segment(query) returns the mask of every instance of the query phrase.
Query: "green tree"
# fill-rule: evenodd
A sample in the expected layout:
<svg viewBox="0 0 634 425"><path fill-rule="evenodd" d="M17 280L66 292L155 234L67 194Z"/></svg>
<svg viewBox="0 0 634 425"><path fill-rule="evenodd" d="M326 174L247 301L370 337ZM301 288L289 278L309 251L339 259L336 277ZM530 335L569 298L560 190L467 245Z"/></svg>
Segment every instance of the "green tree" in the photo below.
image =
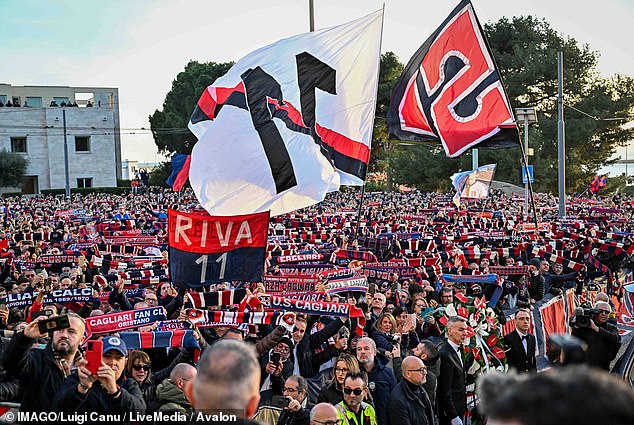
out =
<svg viewBox="0 0 634 425"><path fill-rule="evenodd" d="M535 169L535 190L557 192L557 51L562 51L564 58L564 93L566 128L566 186L568 192L584 190L597 170L614 154L616 147L625 143L634 136L634 129L624 129L621 125L631 118L634 105L634 79L627 76L601 77L597 69L598 52L593 52L587 44L582 46L573 38L564 36L552 28L547 21L529 17L504 18L483 27L501 74L512 107L535 107L538 112L538 125L529 128L529 146L534 149L536 155L528 159ZM394 173L400 182L425 188L444 188L453 172L471 168L471 155L464 155L458 160L447 159L440 149L411 146L402 146L395 152ZM515 183L519 182L520 148L499 150L479 150L479 164L498 163L496 179ZM411 163L412 157L418 157L421 162ZM406 170L412 166L416 170Z"/></svg>
<svg viewBox="0 0 634 425"><path fill-rule="evenodd" d="M151 171L149 175L148 182L148 186L153 186L168 187L166 182L167 178L171 175L171 161L165 161Z"/></svg>
<svg viewBox="0 0 634 425"><path fill-rule="evenodd" d="M403 70L403 64L399 62L398 57L392 52L385 52L381 57L377 99L373 132L372 148L369 166L369 172L383 172L387 171L390 156L394 146L390 141L388 137L387 124L385 119L390 102L391 94L394 85Z"/></svg>
<svg viewBox="0 0 634 425"><path fill-rule="evenodd" d="M23 156L18 154L9 152L3 149L0 153L0 187L20 187L22 184L23 178L25 174L28 163L27 159Z"/></svg>
<svg viewBox="0 0 634 425"><path fill-rule="evenodd" d="M149 117L150 124L155 143L160 153L170 153L177 152L190 153L197 138L188 130L187 125L198 101L205 88L227 72L233 64L232 62L226 63L218 63L214 62L202 63L190 61L183 71L179 73L173 82L171 90L167 94L161 111L157 110Z"/></svg>

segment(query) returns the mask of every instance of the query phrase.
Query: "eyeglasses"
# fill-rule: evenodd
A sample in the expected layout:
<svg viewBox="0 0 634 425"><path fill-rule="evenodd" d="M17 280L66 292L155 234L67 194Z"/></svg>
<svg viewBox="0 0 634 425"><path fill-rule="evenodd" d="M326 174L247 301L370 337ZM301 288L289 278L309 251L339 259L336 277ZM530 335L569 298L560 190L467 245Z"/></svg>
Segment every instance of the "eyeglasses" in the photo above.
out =
<svg viewBox="0 0 634 425"><path fill-rule="evenodd" d="M426 306L423 304L416 304L415 307L419 308L423 308Z"/></svg>
<svg viewBox="0 0 634 425"><path fill-rule="evenodd" d="M300 392L297 389L293 388L286 387L282 390L285 392L293 393L296 392Z"/></svg>
<svg viewBox="0 0 634 425"><path fill-rule="evenodd" d="M363 389L361 388L352 389L350 388L344 388L344 390L343 390L346 395L350 395L352 393L357 396L361 395L363 393Z"/></svg>
<svg viewBox="0 0 634 425"><path fill-rule="evenodd" d="M335 368L335 373L348 373L349 371L349 369L345 368Z"/></svg>
<svg viewBox="0 0 634 425"><path fill-rule="evenodd" d="M148 371L150 370L150 365L145 364L143 365L138 364L132 366L135 371L139 371L143 370Z"/></svg>
<svg viewBox="0 0 634 425"><path fill-rule="evenodd" d="M321 421L314 419L312 421L319 424L326 425L340 425L344 424L343 419L330 420L325 421Z"/></svg>
<svg viewBox="0 0 634 425"><path fill-rule="evenodd" d="M611 313L610 311L606 310L599 309L599 311L598 309L599 313L605 314L608 315Z"/></svg>
<svg viewBox="0 0 634 425"><path fill-rule="evenodd" d="M409 372L417 372L422 373L427 371L427 368L426 367L422 367L418 369L406 370Z"/></svg>

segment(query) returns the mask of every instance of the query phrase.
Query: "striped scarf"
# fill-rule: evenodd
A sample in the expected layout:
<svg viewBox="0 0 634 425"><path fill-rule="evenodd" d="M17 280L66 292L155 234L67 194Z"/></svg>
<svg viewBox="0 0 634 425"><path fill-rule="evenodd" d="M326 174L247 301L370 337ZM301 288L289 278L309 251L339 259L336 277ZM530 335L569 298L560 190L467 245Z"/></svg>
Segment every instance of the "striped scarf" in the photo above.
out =
<svg viewBox="0 0 634 425"><path fill-rule="evenodd" d="M369 251L362 251L345 249L341 249L334 253L333 253L329 261L334 263L336 258L344 259L348 259L361 260L367 262L376 262L377 260L375 254Z"/></svg>
<svg viewBox="0 0 634 425"><path fill-rule="evenodd" d="M186 309L186 313L189 320L197 326L201 328L207 328L211 327L244 324L259 325L270 324L283 326L291 333L295 322L295 313L282 311L266 312L238 312L216 311L193 309Z"/></svg>
<svg viewBox="0 0 634 425"><path fill-rule="evenodd" d="M579 272L583 268L583 264L578 262L574 261L555 255L537 247L533 247L532 254L536 256L541 257L552 263L557 263L574 270Z"/></svg>
<svg viewBox="0 0 634 425"><path fill-rule="evenodd" d="M127 348L132 349L170 348L182 347L187 348L194 348L201 349L194 335L193 330L185 329L178 329L180 330L166 331L138 332L120 332L119 337L124 341Z"/></svg>
<svg viewBox="0 0 634 425"><path fill-rule="evenodd" d="M344 317L352 319L357 318L357 327L356 331L359 336L363 336L363 331L366 320L363 311L358 307L347 304L327 302L312 302L275 296L262 297L262 302L265 308L279 309L285 311L290 311L314 315L324 316Z"/></svg>

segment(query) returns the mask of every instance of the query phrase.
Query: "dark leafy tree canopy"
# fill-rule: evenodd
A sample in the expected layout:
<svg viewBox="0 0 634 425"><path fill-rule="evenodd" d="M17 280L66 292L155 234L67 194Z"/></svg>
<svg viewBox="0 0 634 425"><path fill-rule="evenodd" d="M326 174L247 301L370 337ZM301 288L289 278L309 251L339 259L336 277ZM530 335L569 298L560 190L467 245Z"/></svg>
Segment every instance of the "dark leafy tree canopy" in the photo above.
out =
<svg viewBox="0 0 634 425"><path fill-rule="evenodd" d="M190 61L183 71L179 73L173 82L171 90L166 97L161 111L157 110L149 117L150 124L155 143L160 153L171 153L175 152L190 153L196 138L187 128L190 117L204 89L229 70L233 63L217 63L213 62L201 63L194 61Z"/></svg>
<svg viewBox="0 0 634 425"><path fill-rule="evenodd" d="M23 156L19 154L9 152L3 149L0 153L0 187L20 187L25 174L28 163L27 159Z"/></svg>

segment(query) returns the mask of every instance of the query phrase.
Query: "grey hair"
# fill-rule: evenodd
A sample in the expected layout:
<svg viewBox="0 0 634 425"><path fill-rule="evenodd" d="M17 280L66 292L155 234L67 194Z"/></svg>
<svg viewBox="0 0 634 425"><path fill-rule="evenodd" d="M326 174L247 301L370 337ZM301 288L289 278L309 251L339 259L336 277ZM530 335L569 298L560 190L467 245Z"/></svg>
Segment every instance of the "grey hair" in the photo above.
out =
<svg viewBox="0 0 634 425"><path fill-rule="evenodd" d="M368 337L361 337L357 342L357 346L363 341L368 341L375 352L377 349L376 342L372 339Z"/></svg>
<svg viewBox="0 0 634 425"><path fill-rule="evenodd" d="M447 328L457 323L467 323L467 319L457 315L449 318L447 324Z"/></svg>

